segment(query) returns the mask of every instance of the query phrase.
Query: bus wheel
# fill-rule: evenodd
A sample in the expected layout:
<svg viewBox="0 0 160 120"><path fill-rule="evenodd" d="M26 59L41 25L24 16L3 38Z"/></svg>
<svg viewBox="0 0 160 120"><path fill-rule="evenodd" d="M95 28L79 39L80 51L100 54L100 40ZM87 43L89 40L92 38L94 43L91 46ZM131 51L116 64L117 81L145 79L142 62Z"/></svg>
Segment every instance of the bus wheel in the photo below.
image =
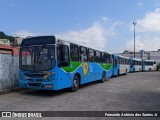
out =
<svg viewBox="0 0 160 120"><path fill-rule="evenodd" d="M106 78L106 72L103 72L102 74L102 78L100 82L103 83L105 82Z"/></svg>
<svg viewBox="0 0 160 120"><path fill-rule="evenodd" d="M125 75L127 75L127 70L126 68Z"/></svg>
<svg viewBox="0 0 160 120"><path fill-rule="evenodd" d="M120 76L120 70L118 69L117 77L118 76Z"/></svg>
<svg viewBox="0 0 160 120"><path fill-rule="evenodd" d="M74 76L72 85L71 90L73 92L77 91L79 88L79 84L80 82L78 77L76 76Z"/></svg>

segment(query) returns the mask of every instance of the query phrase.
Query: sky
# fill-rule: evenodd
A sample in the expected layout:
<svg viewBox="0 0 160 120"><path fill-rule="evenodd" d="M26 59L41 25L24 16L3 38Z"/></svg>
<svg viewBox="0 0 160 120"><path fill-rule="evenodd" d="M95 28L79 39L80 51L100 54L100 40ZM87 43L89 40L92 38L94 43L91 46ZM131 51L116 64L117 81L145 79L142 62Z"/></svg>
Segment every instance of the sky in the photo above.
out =
<svg viewBox="0 0 160 120"><path fill-rule="evenodd" d="M37 36L48 35L55 35L58 39L62 39L97 49L109 51L113 53L122 52L125 50L133 51L134 47L133 45L134 41L134 27L133 22L137 23L135 26L135 31L136 51L142 50L149 51L157 51L160 47L160 0L0 0L0 31L2 31L9 35L17 37Z"/></svg>

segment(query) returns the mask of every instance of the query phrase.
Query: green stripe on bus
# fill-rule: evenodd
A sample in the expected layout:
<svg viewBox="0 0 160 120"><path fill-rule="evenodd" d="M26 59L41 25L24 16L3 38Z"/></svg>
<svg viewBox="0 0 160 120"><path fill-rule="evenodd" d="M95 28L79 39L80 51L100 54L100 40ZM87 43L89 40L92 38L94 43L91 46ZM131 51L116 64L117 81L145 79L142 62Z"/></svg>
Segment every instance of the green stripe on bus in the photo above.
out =
<svg viewBox="0 0 160 120"><path fill-rule="evenodd" d="M72 72L76 70L82 63L83 62L71 62L69 66L61 68L66 72Z"/></svg>
<svg viewBox="0 0 160 120"><path fill-rule="evenodd" d="M100 63L101 66L106 70L107 70L111 69L112 65L112 64Z"/></svg>
<svg viewBox="0 0 160 120"><path fill-rule="evenodd" d="M61 68L66 72L73 72L79 67L81 67L79 66L83 63L81 62L71 62L69 66ZM112 65L113 64L99 63L100 66L106 70L107 70L111 69Z"/></svg>

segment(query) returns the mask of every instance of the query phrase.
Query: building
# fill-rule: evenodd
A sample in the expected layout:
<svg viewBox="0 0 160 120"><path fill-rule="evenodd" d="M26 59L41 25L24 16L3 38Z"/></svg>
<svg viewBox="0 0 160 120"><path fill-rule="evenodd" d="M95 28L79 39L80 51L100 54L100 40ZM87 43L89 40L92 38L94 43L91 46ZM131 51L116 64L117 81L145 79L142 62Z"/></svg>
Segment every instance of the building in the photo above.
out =
<svg viewBox="0 0 160 120"><path fill-rule="evenodd" d="M135 55L136 59L137 58L148 60L155 60L157 64L160 63L160 49L157 50L159 51L143 51L143 52L142 54L140 50L140 52L136 52ZM134 53L132 52L128 52L130 53L118 53L123 56L127 57L131 58L129 57L134 57Z"/></svg>
<svg viewBox="0 0 160 120"><path fill-rule="evenodd" d="M21 45L23 38L17 37L15 37L15 41L19 48L20 44Z"/></svg>
<svg viewBox="0 0 160 120"><path fill-rule="evenodd" d="M151 51L149 54L149 59L154 60L158 63L160 63L160 51Z"/></svg>
<svg viewBox="0 0 160 120"><path fill-rule="evenodd" d="M140 52L135 52L135 57L141 59L148 59L148 52L144 52L142 57L140 54ZM131 58L132 57L134 57L134 53L132 52L128 53L119 53L120 55Z"/></svg>
<svg viewBox="0 0 160 120"><path fill-rule="evenodd" d="M0 45L10 45L10 41L7 39L0 39Z"/></svg>

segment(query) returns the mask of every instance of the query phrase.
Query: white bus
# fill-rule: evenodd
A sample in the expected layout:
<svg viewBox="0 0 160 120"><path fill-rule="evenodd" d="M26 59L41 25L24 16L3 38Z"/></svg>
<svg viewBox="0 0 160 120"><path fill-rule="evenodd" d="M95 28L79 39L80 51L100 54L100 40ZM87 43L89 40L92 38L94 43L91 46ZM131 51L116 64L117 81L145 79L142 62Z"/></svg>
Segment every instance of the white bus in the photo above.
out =
<svg viewBox="0 0 160 120"><path fill-rule="evenodd" d="M130 64L129 66L130 61L128 57L121 56L116 54L114 54L113 57L113 75L116 76L123 74L128 74L126 73L130 72Z"/></svg>
<svg viewBox="0 0 160 120"><path fill-rule="evenodd" d="M142 60L137 58L131 58L130 61L130 72L138 72L142 71Z"/></svg>
<svg viewBox="0 0 160 120"><path fill-rule="evenodd" d="M153 60L142 60L142 70L145 71L155 71L156 69L156 62Z"/></svg>

